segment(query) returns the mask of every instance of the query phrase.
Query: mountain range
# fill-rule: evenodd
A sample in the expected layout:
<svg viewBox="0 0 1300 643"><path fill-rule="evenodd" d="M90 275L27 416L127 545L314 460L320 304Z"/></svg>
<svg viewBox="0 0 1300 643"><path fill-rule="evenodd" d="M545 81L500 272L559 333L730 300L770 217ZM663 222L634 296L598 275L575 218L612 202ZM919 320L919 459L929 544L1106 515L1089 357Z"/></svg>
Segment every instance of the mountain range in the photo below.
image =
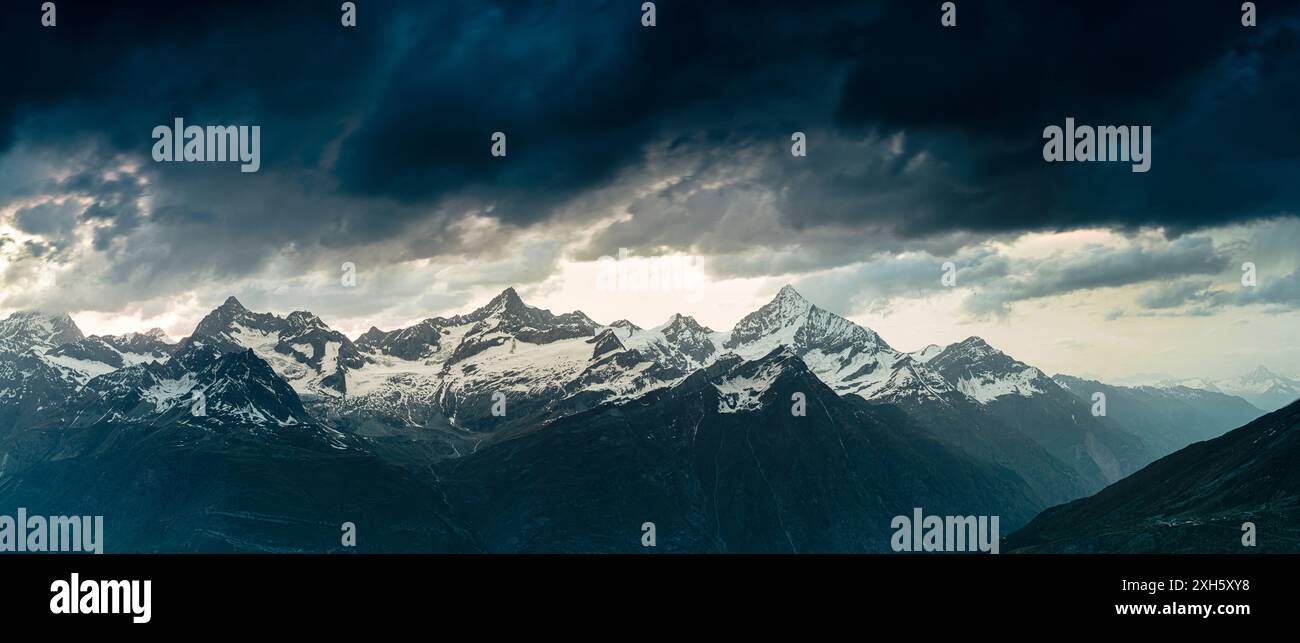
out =
<svg viewBox="0 0 1300 643"><path fill-rule="evenodd" d="M1249 373L1241 376L1217 378L1199 378L1179 380L1168 380L1157 384L1162 388L1188 387L1192 389L1223 393L1240 397L1261 409L1270 411L1280 409L1300 397L1300 378L1289 377L1276 373L1261 365Z"/></svg>
<svg viewBox="0 0 1300 643"><path fill-rule="evenodd" d="M366 551L641 551L641 524L656 523L660 550L733 552L888 551L890 519L920 506L930 513L1000 515L1006 531L1026 524L1042 510L1101 491L1167 454L1255 419L1260 409L1225 391L1178 386L1128 388L1044 372L999 351L978 337L910 353L896 350L875 332L813 305L788 286L729 331L715 331L680 313L649 330L623 320L602 325L578 311L560 314L529 306L510 288L470 314L432 318L392 331L371 328L353 341L306 310L282 315L252 312L231 296L177 343L157 329L120 336L84 336L68 316L20 312L0 322L0 502L55 514L105 514L113 551L317 551L338 549L339 523L366 525ZM1107 395L1107 414L1093 415L1092 394Z"/></svg>

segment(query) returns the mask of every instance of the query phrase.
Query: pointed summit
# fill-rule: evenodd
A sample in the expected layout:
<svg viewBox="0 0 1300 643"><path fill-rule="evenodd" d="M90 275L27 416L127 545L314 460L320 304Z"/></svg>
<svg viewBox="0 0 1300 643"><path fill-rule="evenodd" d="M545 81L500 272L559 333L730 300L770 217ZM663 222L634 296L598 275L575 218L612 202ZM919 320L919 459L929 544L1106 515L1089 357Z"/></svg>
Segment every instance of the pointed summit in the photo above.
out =
<svg viewBox="0 0 1300 643"><path fill-rule="evenodd" d="M800 356L811 350L820 350L825 354L839 353L857 345L856 352L864 351L873 354L880 350L893 351L887 344L872 331L814 305L807 300L790 285L785 285L771 301L740 320L733 329L729 338L724 344L724 349L741 349L744 355L752 359L767 353L778 344L790 345Z"/></svg>
<svg viewBox="0 0 1300 643"><path fill-rule="evenodd" d="M777 300L786 300L807 301L803 296L794 289L792 285L786 283L778 292L775 298Z"/></svg>
<svg viewBox="0 0 1300 643"><path fill-rule="evenodd" d="M777 395L773 389L788 391L793 388L811 392L816 377L792 348L788 346L778 346L761 357L747 361L737 357L721 360L708 369L711 382L717 390L719 399L718 413L730 413L761 410L765 405L763 400L782 399L785 395Z"/></svg>
<svg viewBox="0 0 1300 643"><path fill-rule="evenodd" d="M273 319L272 315L256 315L243 306L234 296L230 296L218 307L209 312L197 325L192 335L215 337L225 332L231 324L238 322L251 324L259 322L261 318Z"/></svg>
<svg viewBox="0 0 1300 643"><path fill-rule="evenodd" d="M921 349L907 354L913 359L920 364L925 364L938 355L941 354L945 347L934 344L929 344Z"/></svg>
<svg viewBox="0 0 1300 643"><path fill-rule="evenodd" d="M499 299L512 303L518 303L523 304L522 300L514 287L506 287L498 296Z"/></svg>
<svg viewBox="0 0 1300 643"><path fill-rule="evenodd" d="M798 292L791 285L787 284L781 288L771 301L761 308L767 310L778 311L787 316L800 314L816 307Z"/></svg>
<svg viewBox="0 0 1300 643"><path fill-rule="evenodd" d="M642 331L640 327L626 319L620 319L609 324L609 327L623 329L631 332Z"/></svg>
<svg viewBox="0 0 1300 643"><path fill-rule="evenodd" d="M586 341L595 345L591 359L596 360L609 353L625 350L625 346L619 339L615 331L610 327L595 337Z"/></svg>
<svg viewBox="0 0 1300 643"><path fill-rule="evenodd" d="M691 316L676 313L661 327L663 333L670 336L679 334L683 332L700 333L708 334L715 331L701 325Z"/></svg>
<svg viewBox="0 0 1300 643"><path fill-rule="evenodd" d="M65 313L53 314L34 311L19 311L0 321L0 341L4 341L13 347L23 350L38 346L47 348L81 340L85 337L71 317Z"/></svg>
<svg viewBox="0 0 1300 643"><path fill-rule="evenodd" d="M300 332L312 329L326 329L327 325L316 315L308 311L293 311L285 318L294 329Z"/></svg>
<svg viewBox="0 0 1300 643"><path fill-rule="evenodd" d="M1276 374L1263 365L1259 365L1246 377L1250 378L1259 379L1276 377Z"/></svg>
<svg viewBox="0 0 1300 643"><path fill-rule="evenodd" d="M950 345L928 359L927 363L934 365L958 363L971 364L990 359L999 359L1003 361L1015 362L1015 360L988 344L983 338L976 336L971 336L961 341Z"/></svg>
<svg viewBox="0 0 1300 643"><path fill-rule="evenodd" d="M162 329L158 327L153 327L143 333L144 336L169 343L173 343L170 336Z"/></svg>
<svg viewBox="0 0 1300 643"><path fill-rule="evenodd" d="M508 287L495 297L485 306L483 310L490 311L505 311L516 312L524 310L526 306L516 291L513 287Z"/></svg>
<svg viewBox="0 0 1300 643"><path fill-rule="evenodd" d="M774 298L760 309L786 319L803 316L817 307L795 290L791 285L787 284L780 289Z"/></svg>
<svg viewBox="0 0 1300 643"><path fill-rule="evenodd" d="M957 343L956 346L993 350L995 350L982 338L978 336L971 336Z"/></svg>

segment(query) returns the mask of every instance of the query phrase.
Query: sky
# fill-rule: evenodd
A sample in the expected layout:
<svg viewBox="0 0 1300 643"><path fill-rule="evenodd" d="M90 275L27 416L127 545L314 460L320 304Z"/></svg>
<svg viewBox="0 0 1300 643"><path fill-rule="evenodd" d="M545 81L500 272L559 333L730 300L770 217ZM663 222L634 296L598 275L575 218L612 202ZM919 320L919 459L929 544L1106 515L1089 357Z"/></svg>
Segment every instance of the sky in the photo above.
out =
<svg viewBox="0 0 1300 643"><path fill-rule="evenodd" d="M653 27L643 26L642 0L409 2L357 0L357 26L342 27L339 2L79 2L63 0L54 27L42 27L39 8L8 8L0 26L0 52L8 62L0 87L0 314L30 309L70 313L87 333L119 333L159 326L178 339L231 294L256 311L310 310L347 335L474 309L508 286L533 305L653 327L679 311L721 331L792 283L809 301L872 328L903 351L977 336L1039 368L1126 383L1243 373L1260 365L1300 375L1300 131L1294 117L1300 91L1300 10L1294 3L1258 2L1257 26L1243 27L1239 2L958 2L956 27L941 27L939 3L824 0L816 3L660 0ZM1151 126L1151 170L1132 173L1128 163L1047 163L1042 132L1069 117L1081 124ZM259 125L261 168L246 174L235 163L156 163L151 132L177 118L196 125ZM505 157L490 154L495 131L508 137ZM794 132L805 134L806 157L790 154ZM1254 265L1254 285L1242 284L1246 263Z"/></svg>

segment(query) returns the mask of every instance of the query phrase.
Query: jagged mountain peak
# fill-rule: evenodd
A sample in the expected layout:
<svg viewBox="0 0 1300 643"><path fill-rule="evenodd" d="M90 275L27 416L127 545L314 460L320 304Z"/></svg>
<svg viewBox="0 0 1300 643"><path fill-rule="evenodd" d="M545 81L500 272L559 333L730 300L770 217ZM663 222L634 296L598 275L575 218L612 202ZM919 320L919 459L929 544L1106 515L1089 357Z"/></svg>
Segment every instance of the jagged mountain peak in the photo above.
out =
<svg viewBox="0 0 1300 643"><path fill-rule="evenodd" d="M746 361L735 355L726 355L708 369L710 381L719 393L718 411L724 413L756 410L762 408L770 390L779 383L795 381L800 378L816 379L801 358L789 346L779 346L760 358Z"/></svg>
<svg viewBox="0 0 1300 643"><path fill-rule="evenodd" d="M764 308L772 307L784 311L788 311L797 313L812 308L816 308L816 306L806 299L791 286L787 285L782 287L769 303L764 306Z"/></svg>
<svg viewBox="0 0 1300 643"><path fill-rule="evenodd" d="M938 355L941 354L946 347L935 344L929 344L919 350L906 354L912 359L918 363L925 364Z"/></svg>
<svg viewBox="0 0 1300 643"><path fill-rule="evenodd" d="M1006 395L1028 397L1046 392L1057 392L1060 386L1039 369L1024 363L992 347L980 337L973 336L949 346L926 362L926 366L936 371L958 390L981 403L986 403Z"/></svg>
<svg viewBox="0 0 1300 643"><path fill-rule="evenodd" d="M494 311L506 311L517 312L522 311L528 307L526 305L513 287L508 287L495 297L485 306L483 310Z"/></svg>
<svg viewBox="0 0 1300 643"><path fill-rule="evenodd" d="M217 347L215 342L210 338L198 335L192 335L182 340L172 354L169 361L174 362L187 370L198 370L211 363L221 356L221 352Z"/></svg>
<svg viewBox="0 0 1300 643"><path fill-rule="evenodd" d="M826 354L848 350L851 345L870 352L893 350L874 332L840 316L813 305L790 286L786 286L768 303L741 319L734 328L723 348L744 350L746 355L753 357L767 352L778 344L790 344L800 355L810 350L820 350Z"/></svg>
<svg viewBox="0 0 1300 643"><path fill-rule="evenodd" d="M82 340L85 336L70 316L65 313L51 313L27 310L15 312L0 322L0 342L6 342L18 348L29 348L34 346L51 347Z"/></svg>
<svg viewBox="0 0 1300 643"><path fill-rule="evenodd" d="M808 301L791 285L786 283L778 292L775 299L785 299L801 301Z"/></svg>
<svg viewBox="0 0 1300 643"><path fill-rule="evenodd" d="M194 334L213 336L219 335L235 322L247 325L264 325L278 318L269 313L263 314L254 313L242 305L234 296L230 296L219 306L208 313L196 326Z"/></svg>
<svg viewBox="0 0 1300 643"><path fill-rule="evenodd" d="M169 344L175 343L167 333L162 328L154 327L142 332L130 332L119 337L126 341L130 341L140 339L150 339Z"/></svg>
<svg viewBox="0 0 1300 643"><path fill-rule="evenodd" d="M234 324L264 332L277 332L291 329L296 332L305 332L317 329L328 329L328 325L319 317L307 310L296 310L283 317L269 312L260 313L251 311L242 305L235 296L227 297L224 303L210 312L198 323L193 334L213 338L217 338L229 334Z"/></svg>
<svg viewBox="0 0 1300 643"><path fill-rule="evenodd" d="M1280 377L1275 373L1262 364L1259 365L1246 376L1246 378L1253 379L1262 379L1275 378Z"/></svg>
<svg viewBox="0 0 1300 643"><path fill-rule="evenodd" d="M987 343L983 338L976 336L971 336L961 341L951 344L937 354L931 356L929 360L940 360L946 362L960 361L968 363L986 360L992 358L1005 358L1014 362L1015 360Z"/></svg>
<svg viewBox="0 0 1300 643"><path fill-rule="evenodd" d="M677 334L682 332L701 333L713 333L714 331L698 323L692 316L676 313L661 327L661 331L667 335L672 334Z"/></svg>
<svg viewBox="0 0 1300 643"><path fill-rule="evenodd" d="M959 368L968 370L975 367L995 372L1015 370L1032 369L1036 374L1048 379L1044 373L1010 356L995 348L978 336L972 336L948 346L928 360L927 365L941 370Z"/></svg>
<svg viewBox="0 0 1300 643"><path fill-rule="evenodd" d="M308 311L292 311L286 318L292 327L298 330L325 329L329 328L324 321L314 314Z"/></svg>
<svg viewBox="0 0 1300 643"><path fill-rule="evenodd" d="M619 339L615 331L611 328L605 330L598 335L585 341L594 344L592 359L594 360L613 352L617 352L625 350L625 346Z"/></svg>
<svg viewBox="0 0 1300 643"><path fill-rule="evenodd" d="M609 327L622 329L630 331L640 331L643 329L626 319L620 319L609 324Z"/></svg>
<svg viewBox="0 0 1300 643"><path fill-rule="evenodd" d="M285 318L272 313L252 312L245 308L232 296L201 320L192 334L193 339L222 353L241 352L251 349L291 383L296 390L306 394L334 396L346 393L346 371L362 367L365 361L351 340L333 329L313 313L301 310L291 312Z"/></svg>
<svg viewBox="0 0 1300 643"><path fill-rule="evenodd" d="M995 350L982 337L976 336L970 336L954 345L963 347Z"/></svg>

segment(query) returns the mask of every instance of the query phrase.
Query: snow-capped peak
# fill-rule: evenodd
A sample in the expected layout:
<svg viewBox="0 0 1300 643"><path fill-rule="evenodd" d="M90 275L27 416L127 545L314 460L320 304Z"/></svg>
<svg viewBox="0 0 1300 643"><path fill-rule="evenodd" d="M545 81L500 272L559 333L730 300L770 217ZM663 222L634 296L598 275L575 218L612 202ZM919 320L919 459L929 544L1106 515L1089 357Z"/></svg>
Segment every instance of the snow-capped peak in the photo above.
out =
<svg viewBox="0 0 1300 643"><path fill-rule="evenodd" d="M978 359L1004 354L999 351L988 344L983 338L976 336L972 336L949 346L946 350L951 350L951 355L961 355L969 359Z"/></svg>
<svg viewBox="0 0 1300 643"><path fill-rule="evenodd" d="M314 314L307 311L293 311L286 318L292 327L303 332L315 329L327 329L328 327L319 317Z"/></svg>
<svg viewBox="0 0 1300 643"><path fill-rule="evenodd" d="M475 312L480 313L485 317L493 314L516 313L521 313L527 309L526 305L512 286L504 290L490 301L487 305Z"/></svg>
<svg viewBox="0 0 1300 643"><path fill-rule="evenodd" d="M1263 365L1259 365L1242 379L1259 381L1266 380L1271 380L1279 378L1278 375Z"/></svg>
<svg viewBox="0 0 1300 643"><path fill-rule="evenodd" d="M333 396L346 393L346 372L361 366L366 362L350 339L329 327L315 315L306 311L295 311L284 317L269 313L250 312L233 295L200 321L191 336L223 353L251 350L268 363L300 393Z"/></svg>
<svg viewBox="0 0 1300 643"><path fill-rule="evenodd" d="M673 315L667 322L658 329L666 335L676 335L681 333L704 334L711 334L715 331L701 325L692 317L678 313Z"/></svg>
<svg viewBox="0 0 1300 643"><path fill-rule="evenodd" d="M960 392L982 403L986 403L1005 395L1017 395L1023 397L1030 397L1059 386L1042 371L1017 360L995 349L981 338L973 336L949 346L930 358L926 365L940 374Z"/></svg>
<svg viewBox="0 0 1300 643"><path fill-rule="evenodd" d="M807 372L807 367L790 347L782 346L755 360L745 361L733 356L723 356L715 366L710 368L711 382L719 393L718 412L731 413L756 410L762 407L764 397L774 384L783 378Z"/></svg>
<svg viewBox="0 0 1300 643"><path fill-rule="evenodd" d="M785 284L778 292L775 298L777 300L787 299L793 301L808 303L806 299L790 284Z"/></svg>
<svg viewBox="0 0 1300 643"><path fill-rule="evenodd" d="M167 333L161 328L155 327L143 332L129 332L115 337L123 342L133 342L143 340L152 340L168 344L173 344L175 343Z"/></svg>
<svg viewBox="0 0 1300 643"><path fill-rule="evenodd" d="M620 319L609 324L608 327L613 328L626 330L632 332L640 331L643 329L626 319Z"/></svg>
<svg viewBox="0 0 1300 643"><path fill-rule="evenodd" d="M1162 381L1155 386L1166 389L1180 386L1224 393L1241 397L1257 407L1266 410L1276 410L1300 397L1300 380L1290 378L1280 375L1260 364L1249 373L1241 376L1212 379L1202 378Z"/></svg>
<svg viewBox="0 0 1300 643"><path fill-rule="evenodd" d="M19 311L0 321L0 344L5 344L8 348L16 350L25 350L29 348L50 348L63 344L83 340L85 336L68 314L51 314L34 311Z"/></svg>
<svg viewBox="0 0 1300 643"><path fill-rule="evenodd" d="M791 287L786 286L768 303L741 319L734 328L724 346L751 358L760 356L783 344L792 347L800 356L811 350L819 350L828 354L848 350L853 346L872 352L883 350L894 352L876 333L839 316L811 304Z"/></svg>
<svg viewBox="0 0 1300 643"><path fill-rule="evenodd" d="M918 363L923 364L928 362L943 351L945 347L934 344L930 344L920 349L907 354Z"/></svg>

